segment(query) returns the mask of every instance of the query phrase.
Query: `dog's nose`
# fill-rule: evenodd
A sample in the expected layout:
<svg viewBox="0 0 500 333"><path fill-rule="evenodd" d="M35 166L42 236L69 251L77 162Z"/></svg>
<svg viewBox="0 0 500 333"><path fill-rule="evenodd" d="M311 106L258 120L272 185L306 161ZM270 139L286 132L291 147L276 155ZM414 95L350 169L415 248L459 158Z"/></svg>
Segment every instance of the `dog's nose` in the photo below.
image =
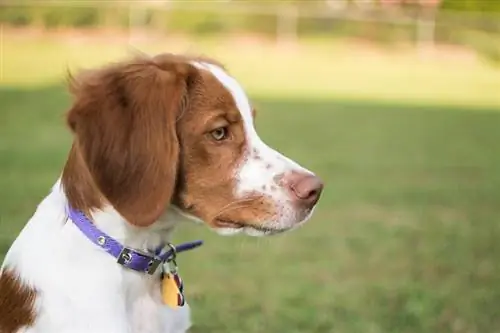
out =
<svg viewBox="0 0 500 333"><path fill-rule="evenodd" d="M320 178L314 175L305 173L292 173L284 177L285 183L288 191L292 199L295 202L300 205L308 208L312 208L318 201L320 197L324 185Z"/></svg>

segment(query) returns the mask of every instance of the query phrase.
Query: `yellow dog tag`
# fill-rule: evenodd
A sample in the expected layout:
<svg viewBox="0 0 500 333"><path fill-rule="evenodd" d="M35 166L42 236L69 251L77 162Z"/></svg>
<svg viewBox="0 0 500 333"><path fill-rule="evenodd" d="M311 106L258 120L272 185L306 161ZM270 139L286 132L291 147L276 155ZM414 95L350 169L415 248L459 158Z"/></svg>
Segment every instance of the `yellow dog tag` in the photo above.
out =
<svg viewBox="0 0 500 333"><path fill-rule="evenodd" d="M179 307L179 303L180 291L178 286L174 278L173 274L169 273L165 273L162 280L162 299L164 304L169 306L173 308Z"/></svg>

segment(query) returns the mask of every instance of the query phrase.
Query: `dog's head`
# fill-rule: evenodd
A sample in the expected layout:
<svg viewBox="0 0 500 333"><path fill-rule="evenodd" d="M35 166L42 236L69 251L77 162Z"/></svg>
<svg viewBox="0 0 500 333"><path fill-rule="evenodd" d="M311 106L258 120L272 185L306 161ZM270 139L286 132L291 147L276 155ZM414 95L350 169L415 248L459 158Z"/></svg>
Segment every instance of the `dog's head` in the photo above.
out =
<svg viewBox="0 0 500 333"><path fill-rule="evenodd" d="M109 203L130 223L140 227L151 225L170 207L189 217L200 220L221 233L228 234L244 231L252 235L272 234L294 228L309 218L320 196L322 184L318 177L266 145L259 137L254 126L255 111L241 86L219 65L212 61L164 54L151 58L142 58L92 71L72 80L71 87L75 100L68 114L68 123L75 135L75 141L63 176L63 180L70 203L78 209L87 210L98 208L104 203ZM75 165L79 165L80 173L69 172Z"/></svg>

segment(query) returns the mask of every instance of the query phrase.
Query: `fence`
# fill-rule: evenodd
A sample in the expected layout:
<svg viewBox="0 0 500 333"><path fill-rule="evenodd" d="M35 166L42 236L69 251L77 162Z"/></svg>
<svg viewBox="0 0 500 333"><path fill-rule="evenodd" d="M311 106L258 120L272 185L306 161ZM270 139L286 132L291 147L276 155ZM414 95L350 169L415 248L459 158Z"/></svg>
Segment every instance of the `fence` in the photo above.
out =
<svg viewBox="0 0 500 333"><path fill-rule="evenodd" d="M372 1L361 1L349 2L341 0L310 1L297 3L281 2L208 1L86 1L74 0L70 2L58 1L17 2L0 0L0 22L14 26L33 26L45 29L61 28L118 27L125 29L153 29L157 32L168 34L182 33L197 34L252 33L272 38L281 44L293 43L301 38L309 36L321 36L329 38L350 37L361 38L380 43L411 43L422 49L437 43L456 44L470 46L496 60L500 60L500 38L500 14L483 12L464 12L441 10L434 6L415 6L377 5Z"/></svg>

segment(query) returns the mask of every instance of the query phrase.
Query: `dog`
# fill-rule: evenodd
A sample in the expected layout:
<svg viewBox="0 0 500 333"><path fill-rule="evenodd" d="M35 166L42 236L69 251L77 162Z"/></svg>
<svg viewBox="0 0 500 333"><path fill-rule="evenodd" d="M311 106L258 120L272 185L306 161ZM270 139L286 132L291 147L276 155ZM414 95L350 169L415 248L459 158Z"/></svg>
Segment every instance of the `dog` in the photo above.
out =
<svg viewBox="0 0 500 333"><path fill-rule="evenodd" d="M181 300L183 286L175 272L157 268L172 264L173 258L182 249L169 243L173 228L184 218L201 222L222 235L231 235L242 232L252 236L273 235L297 228L310 218L322 192L323 183L315 174L266 145L259 137L254 126L255 111L242 87L219 62L207 58L168 54L141 56L87 71L68 79L73 101L66 118L74 139L61 175L9 249L0 272L0 333L180 333L190 328L189 306ZM164 294L165 272L169 280L175 278L175 298ZM164 298L180 300L178 304L167 305Z"/></svg>

